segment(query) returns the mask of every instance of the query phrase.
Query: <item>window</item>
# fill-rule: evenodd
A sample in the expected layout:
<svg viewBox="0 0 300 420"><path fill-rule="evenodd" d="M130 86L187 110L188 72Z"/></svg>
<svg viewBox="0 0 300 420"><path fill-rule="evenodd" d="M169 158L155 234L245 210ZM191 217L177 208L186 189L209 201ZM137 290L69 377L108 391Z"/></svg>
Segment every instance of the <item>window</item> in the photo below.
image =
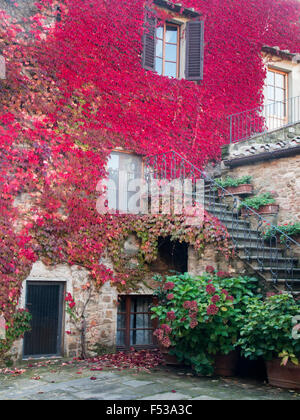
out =
<svg viewBox="0 0 300 420"><path fill-rule="evenodd" d="M121 296L119 299L118 313L117 318L117 347L127 348L134 347L154 347L155 343L153 333L156 327L155 322L151 320L151 314L150 310L153 305L153 296Z"/></svg>
<svg viewBox="0 0 300 420"><path fill-rule="evenodd" d="M267 99L266 116L268 129L275 129L280 127L283 123L287 122L288 109L287 108L287 86L288 74L285 72L273 69L268 69L267 76Z"/></svg>
<svg viewBox="0 0 300 420"><path fill-rule="evenodd" d="M158 74L176 78L179 77L179 70L180 32L180 26L173 24L165 24L157 28L156 29L156 50L155 65L155 69Z"/></svg>
<svg viewBox="0 0 300 420"><path fill-rule="evenodd" d="M135 201L134 198L140 191L140 181L142 177L142 158L136 155L124 152L112 152L108 161L108 168L109 178L107 188L107 200L109 209L113 210L117 210L124 213L134 213L138 212L139 207L139 197Z"/></svg>
<svg viewBox="0 0 300 420"><path fill-rule="evenodd" d="M199 19L200 14L190 9L186 9L182 12L180 6L171 7L168 3L163 0L154 0L154 4L169 10L173 16L169 21L163 23L157 18L157 14L155 10L146 10L145 15L143 46L143 67L147 70L153 71L163 76L178 78L183 78L193 81L203 80L204 45L204 22Z"/></svg>

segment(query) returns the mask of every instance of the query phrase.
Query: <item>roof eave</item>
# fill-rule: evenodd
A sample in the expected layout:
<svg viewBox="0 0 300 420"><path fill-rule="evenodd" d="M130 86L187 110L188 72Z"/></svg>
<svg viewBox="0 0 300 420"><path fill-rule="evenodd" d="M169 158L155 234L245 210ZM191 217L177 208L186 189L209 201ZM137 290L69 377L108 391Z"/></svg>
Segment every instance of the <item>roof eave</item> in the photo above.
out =
<svg viewBox="0 0 300 420"><path fill-rule="evenodd" d="M173 3L167 0L154 0L154 4L158 6L166 9L171 11L175 13L181 14L186 17L191 18L196 18L201 16L201 14L197 12L192 8L184 8L181 3Z"/></svg>
<svg viewBox="0 0 300 420"><path fill-rule="evenodd" d="M262 48L262 52L264 52L268 54L279 56L285 59L295 62L300 62L300 54L298 53L293 53L288 50L281 50L279 47L275 46L273 47L265 45Z"/></svg>

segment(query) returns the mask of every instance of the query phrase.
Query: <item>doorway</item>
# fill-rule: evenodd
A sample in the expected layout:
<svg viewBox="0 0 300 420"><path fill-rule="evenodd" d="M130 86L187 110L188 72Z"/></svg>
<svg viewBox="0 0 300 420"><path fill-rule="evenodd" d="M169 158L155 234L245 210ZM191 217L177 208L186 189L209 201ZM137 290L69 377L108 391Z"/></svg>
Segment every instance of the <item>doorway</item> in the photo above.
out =
<svg viewBox="0 0 300 420"><path fill-rule="evenodd" d="M25 334L24 341L24 348L23 352L25 357L56 356L60 356L62 352L62 336L64 289L64 283L58 282L27 282L26 293L26 307L32 316L31 325L31 330Z"/></svg>
<svg viewBox="0 0 300 420"><path fill-rule="evenodd" d="M171 237L160 237L158 240L158 251L159 259L168 267L169 275L179 274L178 273L182 274L188 271L188 244L184 242L174 241L171 240Z"/></svg>

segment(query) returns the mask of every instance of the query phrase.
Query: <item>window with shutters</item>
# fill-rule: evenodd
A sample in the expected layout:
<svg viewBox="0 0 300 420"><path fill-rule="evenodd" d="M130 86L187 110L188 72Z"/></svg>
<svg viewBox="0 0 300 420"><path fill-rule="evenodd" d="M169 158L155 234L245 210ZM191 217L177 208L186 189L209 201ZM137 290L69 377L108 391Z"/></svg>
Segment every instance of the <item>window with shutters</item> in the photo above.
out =
<svg viewBox="0 0 300 420"><path fill-rule="evenodd" d="M174 12L172 7L172 19L165 22L160 21L156 14L155 10L145 10L145 18L143 48L143 67L147 70L153 71L162 76L177 78L181 79L184 78L191 81L199 81L203 79L204 45L204 22L200 20L200 14L187 8L181 13L176 14L176 7ZM162 7L168 8L167 3L162 0L156 0L153 2Z"/></svg>

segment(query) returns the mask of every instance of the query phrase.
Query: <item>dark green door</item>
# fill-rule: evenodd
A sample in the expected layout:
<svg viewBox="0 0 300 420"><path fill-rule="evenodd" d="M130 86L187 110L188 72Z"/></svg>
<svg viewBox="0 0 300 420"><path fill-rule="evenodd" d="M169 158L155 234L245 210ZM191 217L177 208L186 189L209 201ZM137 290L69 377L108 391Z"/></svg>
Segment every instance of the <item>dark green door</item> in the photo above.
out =
<svg viewBox="0 0 300 420"><path fill-rule="evenodd" d="M61 355L62 337L63 296L64 290L64 283L28 282L27 285L26 302L26 306L32 316L31 327L31 331L25 334L24 341L24 357L33 356L52 356Z"/></svg>

